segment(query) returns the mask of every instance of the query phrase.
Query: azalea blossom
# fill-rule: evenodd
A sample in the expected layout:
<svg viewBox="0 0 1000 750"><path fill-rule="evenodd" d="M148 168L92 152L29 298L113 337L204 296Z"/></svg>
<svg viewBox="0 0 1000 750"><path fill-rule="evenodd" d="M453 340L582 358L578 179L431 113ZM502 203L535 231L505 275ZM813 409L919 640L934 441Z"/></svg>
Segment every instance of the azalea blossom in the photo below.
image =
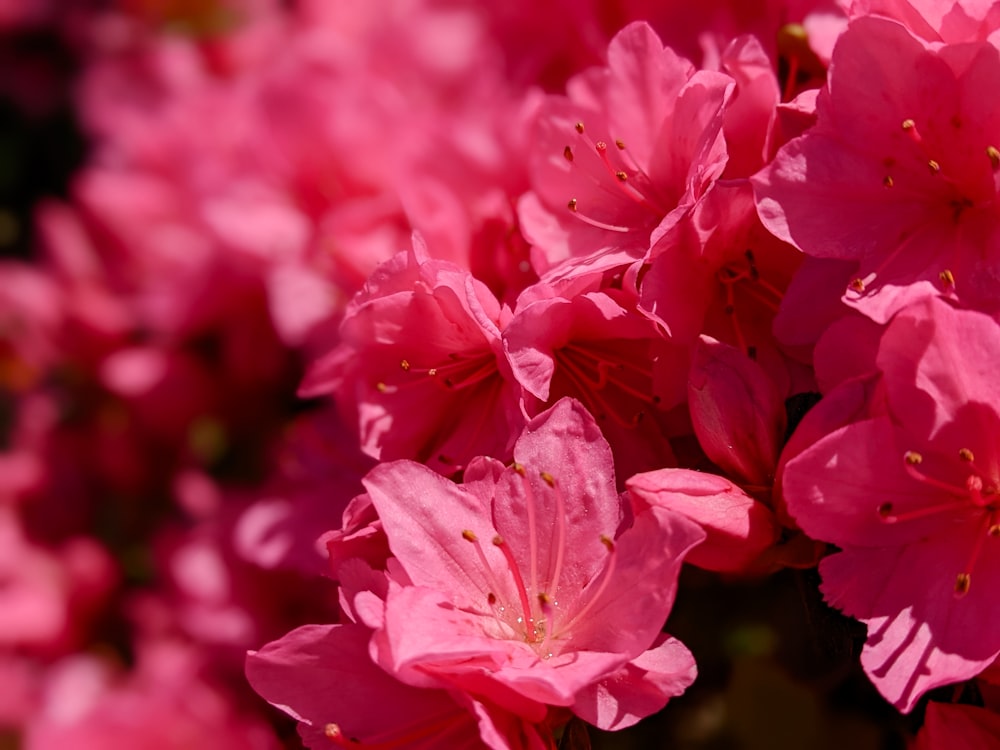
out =
<svg viewBox="0 0 1000 750"><path fill-rule="evenodd" d="M1000 455L996 438L1000 424L998 384L992 368L1000 356L1000 326L982 313L955 309L941 300L929 300L908 308L895 318L883 335L876 360L885 401L874 402L855 420L834 430L791 459L784 468L783 491L789 512L808 534L842 548L821 562L822 589L829 602L868 624L868 638L860 661L877 688L900 709L910 711L920 696L933 687L970 678L987 667L1000 654L1000 610L993 595L1000 571L1000 511L996 498L1000 490ZM846 381L816 408L840 420L846 412L842 395L857 391L857 381Z"/></svg>
<svg viewBox="0 0 1000 750"><path fill-rule="evenodd" d="M487 457L470 464L464 485L456 485L417 463L393 462L377 466L364 481L399 569L391 566L387 589L359 591L353 598L353 609L373 629L372 654L383 669L411 685L459 690L504 707L532 722L542 721L549 706L563 707L605 730L625 727L661 707L694 679L694 663L684 646L660 632L672 604L681 559L704 535L693 523L658 507L635 514L617 495L610 451L593 419L579 403L565 398L530 422L514 449L515 463L506 467Z"/></svg>

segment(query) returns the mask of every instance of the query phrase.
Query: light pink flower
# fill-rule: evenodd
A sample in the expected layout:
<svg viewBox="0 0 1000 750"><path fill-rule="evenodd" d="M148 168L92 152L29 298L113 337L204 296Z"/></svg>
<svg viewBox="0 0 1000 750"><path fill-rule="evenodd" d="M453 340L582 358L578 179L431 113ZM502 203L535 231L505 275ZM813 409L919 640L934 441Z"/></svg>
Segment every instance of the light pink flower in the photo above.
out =
<svg viewBox="0 0 1000 750"><path fill-rule="evenodd" d="M660 708L694 679L694 664L686 648L659 632L672 605L681 558L703 537L695 525L657 507L631 517L628 506L618 499L609 449L592 418L579 403L566 399L532 421L515 446L515 464L506 468L487 458L476 465L471 486L455 485L416 463L397 462L376 467L365 482L405 581L391 580L383 598L365 590L354 597L354 608L375 631L372 650L382 668L413 685L450 688L486 698L532 721L541 721L548 706L563 706L605 730L625 727Z"/></svg>
<svg viewBox="0 0 1000 750"><path fill-rule="evenodd" d="M933 687L974 677L1000 654L1000 609L992 592L1000 578L1000 512L996 499L1000 489L1000 454L996 437L1000 428L1000 394L993 364L1000 358L1000 328L994 320L977 312L957 310L941 300L928 300L899 314L884 333L876 360L882 383L868 403L856 399L865 386L858 380L847 381L832 392L807 420L818 425L825 413L834 430L787 462L782 487L789 512L808 535L838 545L842 550L821 562L822 588L827 600L868 625L868 638L861 657L863 667L884 696L904 711L912 709L919 696ZM858 415L842 426L846 414Z"/></svg>

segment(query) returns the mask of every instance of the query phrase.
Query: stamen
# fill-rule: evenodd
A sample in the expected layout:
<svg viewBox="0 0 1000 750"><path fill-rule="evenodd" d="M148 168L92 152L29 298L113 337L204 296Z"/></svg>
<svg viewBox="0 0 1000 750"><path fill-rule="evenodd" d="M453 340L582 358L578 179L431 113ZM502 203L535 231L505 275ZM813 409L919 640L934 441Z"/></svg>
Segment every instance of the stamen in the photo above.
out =
<svg viewBox="0 0 1000 750"><path fill-rule="evenodd" d="M549 589L554 593L558 592L561 575L566 555L566 535L567 529L565 500L562 493L553 476L547 472L542 471L539 476L549 487L554 489L556 505L555 510L555 526L554 530L556 538L554 546L556 553L556 558L553 565L552 573L549 583Z"/></svg>
<svg viewBox="0 0 1000 750"><path fill-rule="evenodd" d="M941 168L940 164L936 160L930 159L927 164L930 171L933 175L937 175L941 172Z"/></svg>
<svg viewBox="0 0 1000 750"><path fill-rule="evenodd" d="M564 158L569 162L574 162L574 155L571 148L568 144L564 149L563 154Z"/></svg>
<svg viewBox="0 0 1000 750"><path fill-rule="evenodd" d="M956 598L962 598L969 592L971 584L971 575L968 573L959 573L956 577L954 588Z"/></svg>
<svg viewBox="0 0 1000 750"><path fill-rule="evenodd" d="M487 578L487 582L490 588L495 591L503 591L503 587L500 584L494 570L485 555L485 552L480 544L477 535L472 531L467 529L462 531L462 537L467 541L473 544L476 553L480 563ZM496 602L496 597L493 591L487 591L487 601L492 607Z"/></svg>
<svg viewBox="0 0 1000 750"><path fill-rule="evenodd" d="M570 210L577 218L585 223L600 229L617 232L626 233L631 230L627 227L612 225L596 220L578 212L578 200L574 198L569 201L567 205Z"/></svg>
<svg viewBox="0 0 1000 750"><path fill-rule="evenodd" d="M534 626L534 619L521 573L510 549L501 536L497 535L493 539L493 544L500 549L504 556L515 582L523 614L525 628L525 642L534 643L537 639L537 632Z"/></svg>
<svg viewBox="0 0 1000 750"><path fill-rule="evenodd" d="M855 278L850 282L849 287L852 291L859 293L863 293L866 289L866 285L863 279L859 278Z"/></svg>
<svg viewBox="0 0 1000 750"><path fill-rule="evenodd" d="M894 181L891 175L886 175L883 180L884 187L888 188L892 188L894 185Z"/></svg>
<svg viewBox="0 0 1000 750"><path fill-rule="evenodd" d="M582 134L584 133L585 129L583 122L578 121L574 126L577 133Z"/></svg>
<svg viewBox="0 0 1000 750"><path fill-rule="evenodd" d="M967 448L961 448L959 451L959 456L961 460L968 463L972 463L975 460L973 452Z"/></svg>
<svg viewBox="0 0 1000 750"><path fill-rule="evenodd" d="M401 369L405 371L409 371L411 366L408 360L404 359L402 359L400 363Z"/></svg>
<svg viewBox="0 0 1000 750"><path fill-rule="evenodd" d="M940 272L939 277L942 283L949 289L953 289L955 285L955 279L952 271L948 269L945 269Z"/></svg>
<svg viewBox="0 0 1000 750"><path fill-rule="evenodd" d="M626 147L624 142L620 139L616 139L615 142L616 146L619 150L624 151Z"/></svg>

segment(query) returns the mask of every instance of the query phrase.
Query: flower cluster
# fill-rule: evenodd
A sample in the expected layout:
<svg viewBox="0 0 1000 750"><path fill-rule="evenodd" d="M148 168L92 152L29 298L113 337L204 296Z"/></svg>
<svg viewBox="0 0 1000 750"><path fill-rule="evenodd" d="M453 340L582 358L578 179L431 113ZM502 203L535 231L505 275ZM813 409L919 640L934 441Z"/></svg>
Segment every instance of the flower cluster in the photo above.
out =
<svg viewBox="0 0 1000 750"><path fill-rule="evenodd" d="M59 16L43 1L0 11L0 28L13 37L45 28L80 59L75 107L90 152L63 195L31 203L30 252L5 240L20 220L0 205L0 246L11 248L0 266L0 539L0 675L0 731L30 750L53 746L317 748L574 748L672 710L699 690L698 669L726 688L727 717L702 732L705 746L740 735L740 669L760 680L762 666L716 638L698 602L792 583L810 611L769 633L841 644L824 681L866 695L887 734L924 750L1000 743L1000 395L1000 106L988 93L1000 83L1000 4L955 0L719 0L697 3L586 0L569 6L432 0L117 0L98 11L81 1ZM774 677L794 695L830 690L784 674Z"/></svg>

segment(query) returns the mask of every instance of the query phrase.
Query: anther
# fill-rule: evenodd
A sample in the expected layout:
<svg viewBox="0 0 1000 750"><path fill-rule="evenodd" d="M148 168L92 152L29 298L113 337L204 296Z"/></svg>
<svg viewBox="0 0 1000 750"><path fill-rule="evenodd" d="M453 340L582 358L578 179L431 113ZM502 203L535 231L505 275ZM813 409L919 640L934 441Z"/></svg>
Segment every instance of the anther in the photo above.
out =
<svg viewBox="0 0 1000 750"><path fill-rule="evenodd" d="M888 188L892 188L894 185L894 181L891 175L886 175L883 180L884 187Z"/></svg>
<svg viewBox="0 0 1000 750"><path fill-rule="evenodd" d="M550 595L544 592L541 592L537 595L538 603L544 607L552 604L554 600Z"/></svg>
<svg viewBox="0 0 1000 750"><path fill-rule="evenodd" d="M574 154L571 148L568 144L564 149L563 154L564 158L569 162L573 162L574 158Z"/></svg>
<svg viewBox="0 0 1000 750"><path fill-rule="evenodd" d="M626 147L624 142L620 139L616 139L615 142L616 147L620 150L625 150Z"/></svg>
<svg viewBox="0 0 1000 750"><path fill-rule="evenodd" d="M941 171L941 167L939 163L932 159L927 161L928 167L930 171L933 175L937 175Z"/></svg>
<svg viewBox="0 0 1000 750"><path fill-rule="evenodd" d="M893 514L893 504L889 502L886 502L879 505L877 509L877 513L882 519L887 520L891 519Z"/></svg>
<svg viewBox="0 0 1000 750"><path fill-rule="evenodd" d="M409 371L411 366L408 360L404 359L402 359L400 363L401 368L405 371Z"/></svg>
<svg viewBox="0 0 1000 750"><path fill-rule="evenodd" d="M1000 151L994 146L991 145L986 148L986 153L991 163L993 171L1000 170Z"/></svg>
<svg viewBox="0 0 1000 750"><path fill-rule="evenodd" d="M555 480L553 476L547 472L543 471L539 473L541 478L549 487L555 487Z"/></svg>
<svg viewBox="0 0 1000 750"><path fill-rule="evenodd" d="M988 531L988 535L995 538L1000 536L1000 524L994 524L989 527Z"/></svg>
<svg viewBox="0 0 1000 750"><path fill-rule="evenodd" d="M478 538L474 532L467 529L462 531L462 536L465 540L473 543L478 541Z"/></svg>
<svg viewBox="0 0 1000 750"><path fill-rule="evenodd" d="M575 123L575 129L579 134L583 134L585 129L582 121L579 121Z"/></svg>
<svg viewBox="0 0 1000 750"><path fill-rule="evenodd" d="M955 279L953 274L950 269L943 269L939 274L939 278L942 283L948 287L955 287Z"/></svg>
<svg viewBox="0 0 1000 750"><path fill-rule="evenodd" d="M495 594L491 592L489 592L487 598L488 603L492 606L492 605L496 604L497 600L497 598Z"/></svg>
<svg viewBox="0 0 1000 750"><path fill-rule="evenodd" d="M971 575L964 572L957 575L954 586L954 590L956 597L964 597L969 591L971 583Z"/></svg>
<svg viewBox="0 0 1000 750"><path fill-rule="evenodd" d="M623 171L617 171L615 174L618 180L622 182L627 181L628 177L627 173Z"/></svg>
<svg viewBox="0 0 1000 750"><path fill-rule="evenodd" d="M606 535L600 535L600 541L606 548L610 552L614 552L614 544L613 540Z"/></svg>
<svg viewBox="0 0 1000 750"><path fill-rule="evenodd" d="M959 450L959 456L962 461L969 463L971 463L975 460L973 452L967 448L963 448Z"/></svg>
<svg viewBox="0 0 1000 750"><path fill-rule="evenodd" d="M578 202L576 198L573 198L568 201L567 206L570 211L575 212L577 211Z"/></svg>
<svg viewBox="0 0 1000 750"><path fill-rule="evenodd" d="M385 393L388 391L388 387L385 382L381 382L376 383L375 387L377 391L381 393Z"/></svg>
<svg viewBox="0 0 1000 750"><path fill-rule="evenodd" d="M864 292L866 287L864 281L859 277L852 280L849 285L849 288L856 292L860 293Z"/></svg>
<svg viewBox="0 0 1000 750"><path fill-rule="evenodd" d="M517 462L513 462L512 467L514 471L523 477L526 473L525 471L525 467L521 464Z"/></svg>
<svg viewBox="0 0 1000 750"><path fill-rule="evenodd" d="M915 123L913 119L908 118L903 120L901 126L904 131L912 131L915 127Z"/></svg>
<svg viewBox="0 0 1000 750"><path fill-rule="evenodd" d="M921 454L915 451L907 451L904 455L904 460L908 465L915 466L921 464L923 460L923 458Z"/></svg>

